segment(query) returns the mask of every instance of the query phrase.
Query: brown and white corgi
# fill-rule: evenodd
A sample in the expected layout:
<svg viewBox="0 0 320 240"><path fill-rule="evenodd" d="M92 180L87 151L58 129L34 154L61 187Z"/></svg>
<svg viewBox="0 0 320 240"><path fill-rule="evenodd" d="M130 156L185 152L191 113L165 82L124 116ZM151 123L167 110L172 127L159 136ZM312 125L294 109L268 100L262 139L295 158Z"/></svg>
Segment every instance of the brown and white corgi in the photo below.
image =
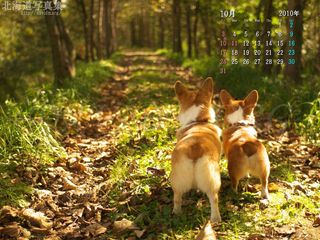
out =
<svg viewBox="0 0 320 240"><path fill-rule="evenodd" d="M251 91L247 97L243 100L236 100L225 90L220 91L220 98L225 111L224 122L227 127L223 132L222 138L223 140L223 149L228 161L228 169L231 180L232 188L237 191L239 180L248 175L249 174L259 178L262 186L261 197L268 199L268 179L270 171L270 165L267 152L264 146L257 138L257 131L254 129L255 119L253 112L258 100L258 92L255 90Z"/></svg>
<svg viewBox="0 0 320 240"><path fill-rule="evenodd" d="M188 90L179 80L175 85L175 90L180 106L180 112L178 118L182 126L177 132L177 143L172 154L172 169L170 178L172 187L174 194L174 204L173 213L178 214L181 212L182 195L192 189L199 189L207 195L209 199L211 207L211 222L219 222L221 219L218 204L218 193L220 189L221 182L220 177L219 161L222 149L220 139L221 133L221 129L214 124L215 120L215 113L212 107L213 85L213 80L210 77L203 82L202 87L197 91Z"/></svg>

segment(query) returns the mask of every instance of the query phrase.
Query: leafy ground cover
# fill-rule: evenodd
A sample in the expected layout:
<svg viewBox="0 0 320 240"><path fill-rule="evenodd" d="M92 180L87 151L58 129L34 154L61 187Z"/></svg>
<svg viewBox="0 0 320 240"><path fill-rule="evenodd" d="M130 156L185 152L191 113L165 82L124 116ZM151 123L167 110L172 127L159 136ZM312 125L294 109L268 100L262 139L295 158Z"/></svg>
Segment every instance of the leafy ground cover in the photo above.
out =
<svg viewBox="0 0 320 240"><path fill-rule="evenodd" d="M136 52L115 55L114 75L104 74L106 80L99 85L95 109L78 114L75 127L67 129L62 142L66 156L40 172L35 169L24 169L18 173L20 178L27 181L33 188L32 199L23 207L3 207L0 218L3 225L0 229L0 235L13 238L20 236L37 239L86 239L195 239L201 228L206 222L210 213L209 204L204 194L194 191L184 196L183 213L179 216L172 216L172 192L168 179L170 172L170 155L175 143L175 131L179 126L176 119L178 108L174 95L173 84L178 79L193 85L200 80L185 68L173 65L163 56L150 52ZM226 159L221 159L222 183L219 204L223 222L214 226L218 239L317 239L320 232L319 205L320 196L319 147L306 141L289 128L286 122L281 122L258 112L257 129L260 137L268 149L272 167L270 179L270 204L260 201L258 193L260 187L258 181L251 179L243 180L240 194L234 194L230 189L230 183L226 168ZM222 118L219 103L216 107L218 118Z"/></svg>

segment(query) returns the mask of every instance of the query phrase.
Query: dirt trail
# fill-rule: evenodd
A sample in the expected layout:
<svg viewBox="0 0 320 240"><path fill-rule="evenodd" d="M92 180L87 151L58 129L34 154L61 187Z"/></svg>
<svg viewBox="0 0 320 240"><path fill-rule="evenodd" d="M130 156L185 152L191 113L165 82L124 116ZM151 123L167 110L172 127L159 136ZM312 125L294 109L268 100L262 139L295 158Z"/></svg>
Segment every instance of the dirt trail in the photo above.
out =
<svg viewBox="0 0 320 240"><path fill-rule="evenodd" d="M29 172L27 178L31 179L35 189L29 210L18 210L10 207L6 209L5 215L2 216L3 224L7 226L1 233L29 238L30 234L36 239L46 235L45 239L91 239L104 233L112 224L107 215L115 209L108 209L108 187L106 183L109 173L108 166L113 163L113 158L115 150L113 140L110 134L111 130L116 127L118 120L118 111L126 97L126 87L134 72L144 69L155 71L179 71L181 68L171 66L165 58L151 52L135 52L126 52L117 67L112 78L107 80L101 87L100 98L97 104L97 111L85 116L81 116L82 120L74 133L67 136L63 142L68 155L66 160L59 161L44 172ZM19 223L15 221L16 215L25 215L25 220ZM165 68L158 68L157 65L166 66Z"/></svg>

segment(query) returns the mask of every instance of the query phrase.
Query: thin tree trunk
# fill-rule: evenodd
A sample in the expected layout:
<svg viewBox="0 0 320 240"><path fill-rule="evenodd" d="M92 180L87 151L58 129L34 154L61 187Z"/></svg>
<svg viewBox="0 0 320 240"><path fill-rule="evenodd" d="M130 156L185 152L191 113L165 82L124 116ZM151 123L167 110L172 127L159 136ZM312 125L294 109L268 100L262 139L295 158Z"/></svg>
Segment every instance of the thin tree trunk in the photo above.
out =
<svg viewBox="0 0 320 240"><path fill-rule="evenodd" d="M116 51L117 47L117 30L116 32L117 26L117 7L118 1L114 0L112 0L111 17L111 24L112 40L112 44L111 51L112 53Z"/></svg>
<svg viewBox="0 0 320 240"><path fill-rule="evenodd" d="M303 13L305 0L288 0L288 10L295 10L299 11L299 15L293 18L289 19L288 23L287 28L289 39L287 46L286 55L285 77L289 80L293 81L293 82L298 84L302 82L301 75L301 67L302 69L301 57L303 30ZM290 51L292 55L289 55L289 50L295 50L293 55L293 51ZM292 32L292 37L290 37L290 32ZM294 21L290 24L290 20ZM289 64L289 60L291 64Z"/></svg>
<svg viewBox="0 0 320 240"><path fill-rule="evenodd" d="M85 44L85 61L89 62L89 43L88 34L87 19L87 15L85 5L85 0L79 0L77 1L80 6L80 8L82 16L82 20L84 36Z"/></svg>
<svg viewBox="0 0 320 240"><path fill-rule="evenodd" d="M95 59L94 52L94 15L94 0L91 0L90 3L89 20L89 60L91 61Z"/></svg>
<svg viewBox="0 0 320 240"><path fill-rule="evenodd" d="M97 34L96 47L97 55L98 59L102 59L103 58L102 47L101 41L102 29L102 25L101 16L103 15L102 13L103 3L102 5L102 0L98 0L98 4L97 19Z"/></svg>
<svg viewBox="0 0 320 240"><path fill-rule="evenodd" d="M164 31L165 31L163 18L163 14L161 12L159 15L159 25L158 40L158 44L159 48L164 48L164 33L165 35Z"/></svg>
<svg viewBox="0 0 320 240"><path fill-rule="evenodd" d="M142 47L145 46L145 36L144 38L145 34L144 23L144 18L142 12L138 17L139 35L138 33L139 38L138 42L138 46Z"/></svg>
<svg viewBox="0 0 320 240"><path fill-rule="evenodd" d="M200 8L200 4L199 0L196 1L195 13L195 17L193 25L193 39L194 49L195 57L197 58L199 55L199 47L197 34L198 28L199 12Z"/></svg>
<svg viewBox="0 0 320 240"><path fill-rule="evenodd" d="M71 40L65 27L62 19L60 13L55 10L45 10L45 18L50 40L52 53L53 67L55 78L55 84L59 87L63 86L65 82L65 79L73 77L75 74L75 52ZM51 1L53 6L52 0Z"/></svg>
<svg viewBox="0 0 320 240"><path fill-rule="evenodd" d="M263 72L267 74L271 74L273 65L273 55L274 57L273 48L273 44L269 44L271 40L272 23L271 21L273 10L273 0L265 0L264 11L264 16L263 33L262 37L264 46L263 57Z"/></svg>
<svg viewBox="0 0 320 240"><path fill-rule="evenodd" d="M188 0L186 3L186 23L187 37L188 53L188 57L191 58L192 56L192 37L191 20L191 8L190 3Z"/></svg>
<svg viewBox="0 0 320 240"><path fill-rule="evenodd" d="M173 0L172 9L173 30L173 52L183 53L182 52L181 31L181 12L180 1L178 0Z"/></svg>
<svg viewBox="0 0 320 240"><path fill-rule="evenodd" d="M158 44L159 48L164 48L164 38L165 33L164 30L165 32L164 24L163 15L161 12L159 15L158 21L159 19L159 25L158 30L159 28L158 37Z"/></svg>
<svg viewBox="0 0 320 240"><path fill-rule="evenodd" d="M116 41L115 18L116 14L115 9L115 1L113 0L104 0L104 37L105 41L104 42L106 50L106 57L110 57L113 52L115 51L116 47Z"/></svg>
<svg viewBox="0 0 320 240"><path fill-rule="evenodd" d="M202 6L203 10L201 16L202 23L204 28L204 35L206 47L206 53L209 57L211 54L211 40L212 38L210 28L210 18L208 10L209 6L210 8L211 2L212 1L205 1L205 4Z"/></svg>
<svg viewBox="0 0 320 240"><path fill-rule="evenodd" d="M136 30L135 18L132 18L130 22L131 36L131 46L134 47L137 45L137 41Z"/></svg>

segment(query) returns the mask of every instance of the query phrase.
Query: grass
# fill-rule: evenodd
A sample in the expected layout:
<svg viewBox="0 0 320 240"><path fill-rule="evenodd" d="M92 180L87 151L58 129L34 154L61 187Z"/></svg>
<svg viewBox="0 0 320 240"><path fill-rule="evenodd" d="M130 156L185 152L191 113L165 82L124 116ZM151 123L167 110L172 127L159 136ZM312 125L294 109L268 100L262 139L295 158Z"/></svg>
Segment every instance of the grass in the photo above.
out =
<svg viewBox="0 0 320 240"><path fill-rule="evenodd" d="M296 126L300 134L304 135L308 140L316 144L320 145L320 131L319 133L320 125L320 92L319 95L315 100L310 103L310 107L311 107L309 112L305 114L301 122L299 122Z"/></svg>
<svg viewBox="0 0 320 240"><path fill-rule="evenodd" d="M194 239L200 228L207 220L210 214L210 207L206 196L200 192L192 191L184 196L183 213L179 216L172 216L172 199L173 195L168 178L170 173L170 156L176 140L175 131L179 126L176 119L178 109L177 102L174 98L173 84L178 77L174 74L163 74L162 72L142 70L134 73L132 78L128 84L127 93L127 100L118 112L120 121L112 134L117 147L117 151L113 165L110 165L110 176L108 180L110 187L109 199L110 207L115 207L117 210L109 216L113 220L119 220L125 218L135 222L138 227L146 230L143 239ZM219 233L219 239L242 239L247 237L251 234L264 234L268 228L280 226L306 224L312 220L305 216L306 212L316 214L320 206L317 202L319 194L316 190L311 198L304 193L281 186L277 186L278 179L286 182L303 181L296 176L290 162L282 160L275 156L271 158L272 167L271 174L271 180L277 187L270 192L271 199L269 205L266 209L260 209L260 197L257 192L251 193L243 190L238 194L232 193L226 166L226 160L222 159L220 163L221 168L222 184L220 195L220 209L223 221L216 229ZM135 234L131 232L116 234L110 229L105 236L109 239L126 239ZM247 181L259 190L259 182L253 179ZM159 170L154 172L149 171L150 167ZM160 170L164 170L165 174L159 174ZM242 187L245 180L241 182Z"/></svg>
<svg viewBox="0 0 320 240"><path fill-rule="evenodd" d="M7 99L0 109L0 176L1 180L0 203L0 207L6 204L20 206L26 202L32 188L17 176L16 168L26 168L32 166L40 169L49 165L58 160L66 157L66 151L62 146L60 141L63 134L72 134L77 132L80 121L89 116L92 112L93 104L97 99L98 95L98 91L95 87L110 77L113 65L110 61L102 61L98 62L88 63L79 62L77 66L77 73L76 77L68 81L63 89L55 89L51 85L39 86L35 89L27 89L25 101L17 102ZM22 181L15 181L19 179Z"/></svg>

